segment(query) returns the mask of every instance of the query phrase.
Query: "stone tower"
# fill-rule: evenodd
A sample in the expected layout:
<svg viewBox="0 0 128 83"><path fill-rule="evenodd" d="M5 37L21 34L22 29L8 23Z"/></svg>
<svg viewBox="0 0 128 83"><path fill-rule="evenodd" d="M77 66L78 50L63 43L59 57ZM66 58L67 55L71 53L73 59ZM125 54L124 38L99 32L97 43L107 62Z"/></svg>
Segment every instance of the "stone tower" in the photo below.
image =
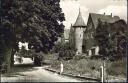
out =
<svg viewBox="0 0 128 83"><path fill-rule="evenodd" d="M77 54L82 54L82 50L83 40L83 33L85 29L86 26L82 17L80 9L79 8L79 13L77 18L76 21L73 26L74 30L75 40L75 47L77 50L76 54L79 55Z"/></svg>

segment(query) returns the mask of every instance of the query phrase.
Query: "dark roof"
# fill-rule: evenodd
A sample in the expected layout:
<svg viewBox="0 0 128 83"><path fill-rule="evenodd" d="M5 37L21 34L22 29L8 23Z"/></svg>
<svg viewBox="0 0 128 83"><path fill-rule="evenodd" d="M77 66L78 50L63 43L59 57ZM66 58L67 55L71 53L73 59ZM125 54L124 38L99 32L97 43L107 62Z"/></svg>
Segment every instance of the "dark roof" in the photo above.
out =
<svg viewBox="0 0 128 83"><path fill-rule="evenodd" d="M82 17L80 10L79 9L79 13L75 23L73 26L74 27L85 27L86 26Z"/></svg>
<svg viewBox="0 0 128 83"><path fill-rule="evenodd" d="M93 13L89 13L89 16L91 16L95 29L96 28L98 24L98 19L101 18L99 19L103 22L114 23L114 22L119 20L120 19L119 16L115 16L113 17L110 15L99 14Z"/></svg>

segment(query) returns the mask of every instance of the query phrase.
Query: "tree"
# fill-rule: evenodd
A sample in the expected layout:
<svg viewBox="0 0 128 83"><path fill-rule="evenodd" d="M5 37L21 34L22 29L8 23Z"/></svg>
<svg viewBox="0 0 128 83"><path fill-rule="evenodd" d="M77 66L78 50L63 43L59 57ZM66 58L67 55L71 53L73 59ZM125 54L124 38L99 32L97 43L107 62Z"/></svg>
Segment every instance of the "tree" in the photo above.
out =
<svg viewBox="0 0 128 83"><path fill-rule="evenodd" d="M17 46L18 46L18 42L27 42L28 44L29 49L33 49L37 52L43 51L42 52L46 53L54 46L54 42L57 41L58 37L62 37L61 36L64 31L64 27L63 23L64 19L64 13L62 13L62 9L60 7L60 3L59 5L60 0L2 0L1 3L2 3L1 6L0 15L1 13L0 34L1 40L5 41L4 42L5 48L6 46L8 50L3 52L8 54L6 54L7 58L6 63L7 63L9 68L10 64L10 60L12 51L12 49L18 49ZM4 37L1 37L2 36Z"/></svg>
<svg viewBox="0 0 128 83"><path fill-rule="evenodd" d="M123 20L119 20L113 23L109 23L100 21L100 20L99 18L98 28L97 26L95 40L96 40L100 48L99 53L101 55L103 55L103 57L107 57L109 59L114 59L112 60L117 59L121 58L120 57L121 55L121 57L125 56L126 50L126 45L127 35L128 31L126 22Z"/></svg>
<svg viewBox="0 0 128 83"><path fill-rule="evenodd" d="M99 18L98 23L98 25L96 31L95 39L100 49L99 50L99 54L104 57L107 57L108 56L108 52L111 47L110 44L109 31L109 24L106 22L102 22Z"/></svg>
<svg viewBox="0 0 128 83"><path fill-rule="evenodd" d="M115 53L116 59L118 55L118 58L123 57L127 54L125 54L126 52L126 46L127 36L128 30L127 25L125 21L121 19L121 20L115 22L111 24L110 23L111 29L112 32L113 30L113 34L111 36L111 41L114 43L110 46L113 46L113 51L115 48L116 54Z"/></svg>
<svg viewBox="0 0 128 83"><path fill-rule="evenodd" d="M74 55L75 57L76 51L76 50L74 46L70 45L70 43L68 42L67 42L60 44L60 47L59 45L58 51L59 55L58 60L62 60L60 59L64 60L68 60L73 59Z"/></svg>

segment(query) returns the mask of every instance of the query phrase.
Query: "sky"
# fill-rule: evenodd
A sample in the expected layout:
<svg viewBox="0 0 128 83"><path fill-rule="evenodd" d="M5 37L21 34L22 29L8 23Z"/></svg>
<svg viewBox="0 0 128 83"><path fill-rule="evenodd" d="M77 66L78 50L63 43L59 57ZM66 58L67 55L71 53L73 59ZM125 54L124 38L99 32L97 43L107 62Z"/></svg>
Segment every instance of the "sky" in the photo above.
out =
<svg viewBox="0 0 128 83"><path fill-rule="evenodd" d="M65 28L69 29L71 25L71 23L74 24L74 22L75 22L78 15L79 9L80 7L82 15L82 16L85 22L86 25L87 23L89 13L94 13L103 14L105 12L106 15L110 15L112 13L113 16L117 15L122 19L128 20L127 19L127 0L61 0L60 5L64 14L65 14L65 18L66 20L64 22Z"/></svg>

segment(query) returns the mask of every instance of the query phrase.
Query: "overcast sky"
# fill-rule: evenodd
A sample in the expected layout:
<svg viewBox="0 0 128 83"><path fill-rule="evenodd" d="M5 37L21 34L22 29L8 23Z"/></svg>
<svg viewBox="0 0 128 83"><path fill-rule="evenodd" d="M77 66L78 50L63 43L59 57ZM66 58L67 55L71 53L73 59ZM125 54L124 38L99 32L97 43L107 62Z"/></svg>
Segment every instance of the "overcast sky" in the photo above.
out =
<svg viewBox="0 0 128 83"><path fill-rule="evenodd" d="M87 21L89 13L96 13L103 14L105 11L105 15L106 14L110 15L112 13L113 15L117 15L121 18L126 20L127 18L127 0L61 0L60 4L63 11L65 15L66 21L64 22L65 28L70 28L71 22L73 25L78 15L79 10L79 6L80 7L83 18L84 18L85 24L87 24Z"/></svg>

